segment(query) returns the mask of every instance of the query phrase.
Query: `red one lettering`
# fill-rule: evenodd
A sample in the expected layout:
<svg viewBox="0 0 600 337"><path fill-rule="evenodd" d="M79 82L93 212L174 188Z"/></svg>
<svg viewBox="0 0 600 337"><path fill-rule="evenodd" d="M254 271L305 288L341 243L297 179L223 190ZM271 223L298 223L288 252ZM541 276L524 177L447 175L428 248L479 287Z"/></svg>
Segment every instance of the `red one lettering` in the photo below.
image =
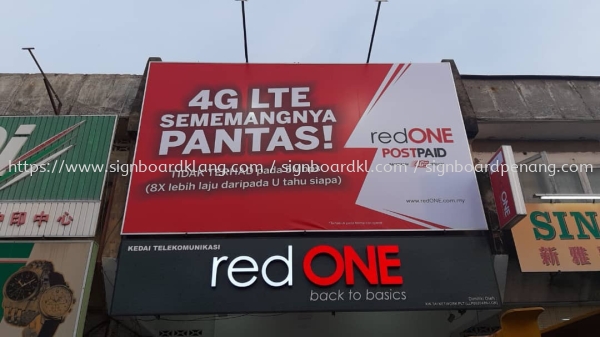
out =
<svg viewBox="0 0 600 337"><path fill-rule="evenodd" d="M367 257L368 263L366 265L351 246L344 246L344 254L346 274L346 284L350 285L354 285L354 270L353 265L356 265L366 279L369 284L374 285L378 284L377 264L376 263L375 246L367 246Z"/></svg>
<svg viewBox="0 0 600 337"><path fill-rule="evenodd" d="M452 132L451 128L442 128L442 134L443 138L442 142L445 143L454 143L453 139L451 138L452 136Z"/></svg>
<svg viewBox="0 0 600 337"><path fill-rule="evenodd" d="M313 247L305 256L303 262L303 267L305 274L310 281L315 284L321 286L328 286L334 284L340 279L344 272L344 263L341 254L337 250L330 246L324 245ZM315 274L312 269L312 261L318 254L329 254L335 261L336 268L332 275L325 277L321 277Z"/></svg>
<svg viewBox="0 0 600 337"><path fill-rule="evenodd" d="M399 252L398 247L393 245L383 246L366 246L367 262L363 261L352 246L343 246L343 256L335 248L325 245L321 245L310 249L303 259L303 269L306 276L312 283L321 286L330 286L336 283L345 275L345 281L346 285L355 285L354 267L356 266L359 271L365 278L368 283L372 285L382 284L383 285L399 285L403 284L403 280L401 276L389 276L389 268L394 267L400 267L400 258L390 258L386 255ZM313 259L320 254L326 254L333 258L335 262L335 269L330 276L320 276L314 273L312 266Z"/></svg>
<svg viewBox="0 0 600 337"><path fill-rule="evenodd" d="M398 285L403 284L403 278L400 276L389 276L389 267L400 267L401 263L399 258L388 258L386 255L392 253L397 254L399 250L398 246L392 245L385 246L378 246L378 257L381 281L381 285Z"/></svg>

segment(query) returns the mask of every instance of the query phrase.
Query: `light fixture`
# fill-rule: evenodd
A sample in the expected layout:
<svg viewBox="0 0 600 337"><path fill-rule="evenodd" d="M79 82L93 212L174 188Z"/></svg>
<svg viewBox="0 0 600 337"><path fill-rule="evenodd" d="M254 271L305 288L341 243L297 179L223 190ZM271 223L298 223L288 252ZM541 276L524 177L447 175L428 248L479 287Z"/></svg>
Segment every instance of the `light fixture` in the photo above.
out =
<svg viewBox="0 0 600 337"><path fill-rule="evenodd" d="M568 321L571 319L569 318L562 318L563 321Z"/></svg>
<svg viewBox="0 0 600 337"><path fill-rule="evenodd" d="M544 200L600 200L600 194L534 194L534 196Z"/></svg>

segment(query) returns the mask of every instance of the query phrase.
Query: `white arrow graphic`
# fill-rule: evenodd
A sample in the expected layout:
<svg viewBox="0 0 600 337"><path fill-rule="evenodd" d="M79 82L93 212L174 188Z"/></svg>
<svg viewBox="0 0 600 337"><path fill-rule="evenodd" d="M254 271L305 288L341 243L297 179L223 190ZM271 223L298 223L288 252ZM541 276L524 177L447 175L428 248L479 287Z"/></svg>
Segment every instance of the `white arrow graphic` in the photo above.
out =
<svg viewBox="0 0 600 337"><path fill-rule="evenodd" d="M446 172L442 170L447 166L454 171L458 170L459 166L472 163L470 152L450 67L447 63L434 64L417 64L393 65L345 145L346 148L374 148L378 149L355 204L422 226L426 229L451 229L470 230L487 228L475 175L472 167L464 167L462 172ZM396 143L392 140L386 144L378 141L377 135L382 132L392 134L415 128L426 129L451 128L451 143ZM382 148L443 148L447 155L441 158L423 157L417 159L413 156L397 158L382 153ZM428 169L411 166L417 160L427 160L445 164L445 166L432 166ZM389 170L396 168L395 172L383 172L384 167Z"/></svg>

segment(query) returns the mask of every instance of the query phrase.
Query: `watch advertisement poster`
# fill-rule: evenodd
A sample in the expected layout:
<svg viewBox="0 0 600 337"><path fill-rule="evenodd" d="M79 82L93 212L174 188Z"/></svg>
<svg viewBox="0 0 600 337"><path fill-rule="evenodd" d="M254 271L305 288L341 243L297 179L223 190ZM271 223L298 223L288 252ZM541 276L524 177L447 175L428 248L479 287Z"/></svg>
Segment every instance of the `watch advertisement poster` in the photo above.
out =
<svg viewBox="0 0 600 337"><path fill-rule="evenodd" d="M91 237L95 235L103 190L116 126L117 116L36 116L18 117L0 117L0 238L20 237Z"/></svg>
<svg viewBox="0 0 600 337"><path fill-rule="evenodd" d="M0 244L0 283L2 290L0 312L0 337L77 337L82 336L93 273L93 262L97 253L97 245L90 241L46 242L4 241Z"/></svg>
<svg viewBox="0 0 600 337"><path fill-rule="evenodd" d="M111 316L134 316L250 313L384 311L498 309L501 304L491 253L486 236L462 236L448 235L436 236L320 237L315 236L244 238L122 238L112 302Z"/></svg>
<svg viewBox="0 0 600 337"><path fill-rule="evenodd" d="M487 227L450 63L363 64L219 64L150 62L135 152L122 234L169 234L255 232L400 230L486 230Z"/></svg>

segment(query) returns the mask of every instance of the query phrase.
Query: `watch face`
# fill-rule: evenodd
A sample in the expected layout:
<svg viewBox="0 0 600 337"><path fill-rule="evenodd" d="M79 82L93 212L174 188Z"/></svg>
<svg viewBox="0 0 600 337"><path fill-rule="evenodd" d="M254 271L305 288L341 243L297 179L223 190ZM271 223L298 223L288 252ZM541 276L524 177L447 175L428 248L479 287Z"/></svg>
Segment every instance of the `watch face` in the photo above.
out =
<svg viewBox="0 0 600 337"><path fill-rule="evenodd" d="M42 293L40 297L40 309L43 314L48 317L55 318L60 318L67 314L71 308L71 306L73 303L73 295L70 289L64 286L55 286L51 287Z"/></svg>
<svg viewBox="0 0 600 337"><path fill-rule="evenodd" d="M39 286L40 282L38 275L34 272L30 271L22 271L12 276L7 282L5 288L6 295L10 300L17 301L22 301L30 298L36 294Z"/></svg>

